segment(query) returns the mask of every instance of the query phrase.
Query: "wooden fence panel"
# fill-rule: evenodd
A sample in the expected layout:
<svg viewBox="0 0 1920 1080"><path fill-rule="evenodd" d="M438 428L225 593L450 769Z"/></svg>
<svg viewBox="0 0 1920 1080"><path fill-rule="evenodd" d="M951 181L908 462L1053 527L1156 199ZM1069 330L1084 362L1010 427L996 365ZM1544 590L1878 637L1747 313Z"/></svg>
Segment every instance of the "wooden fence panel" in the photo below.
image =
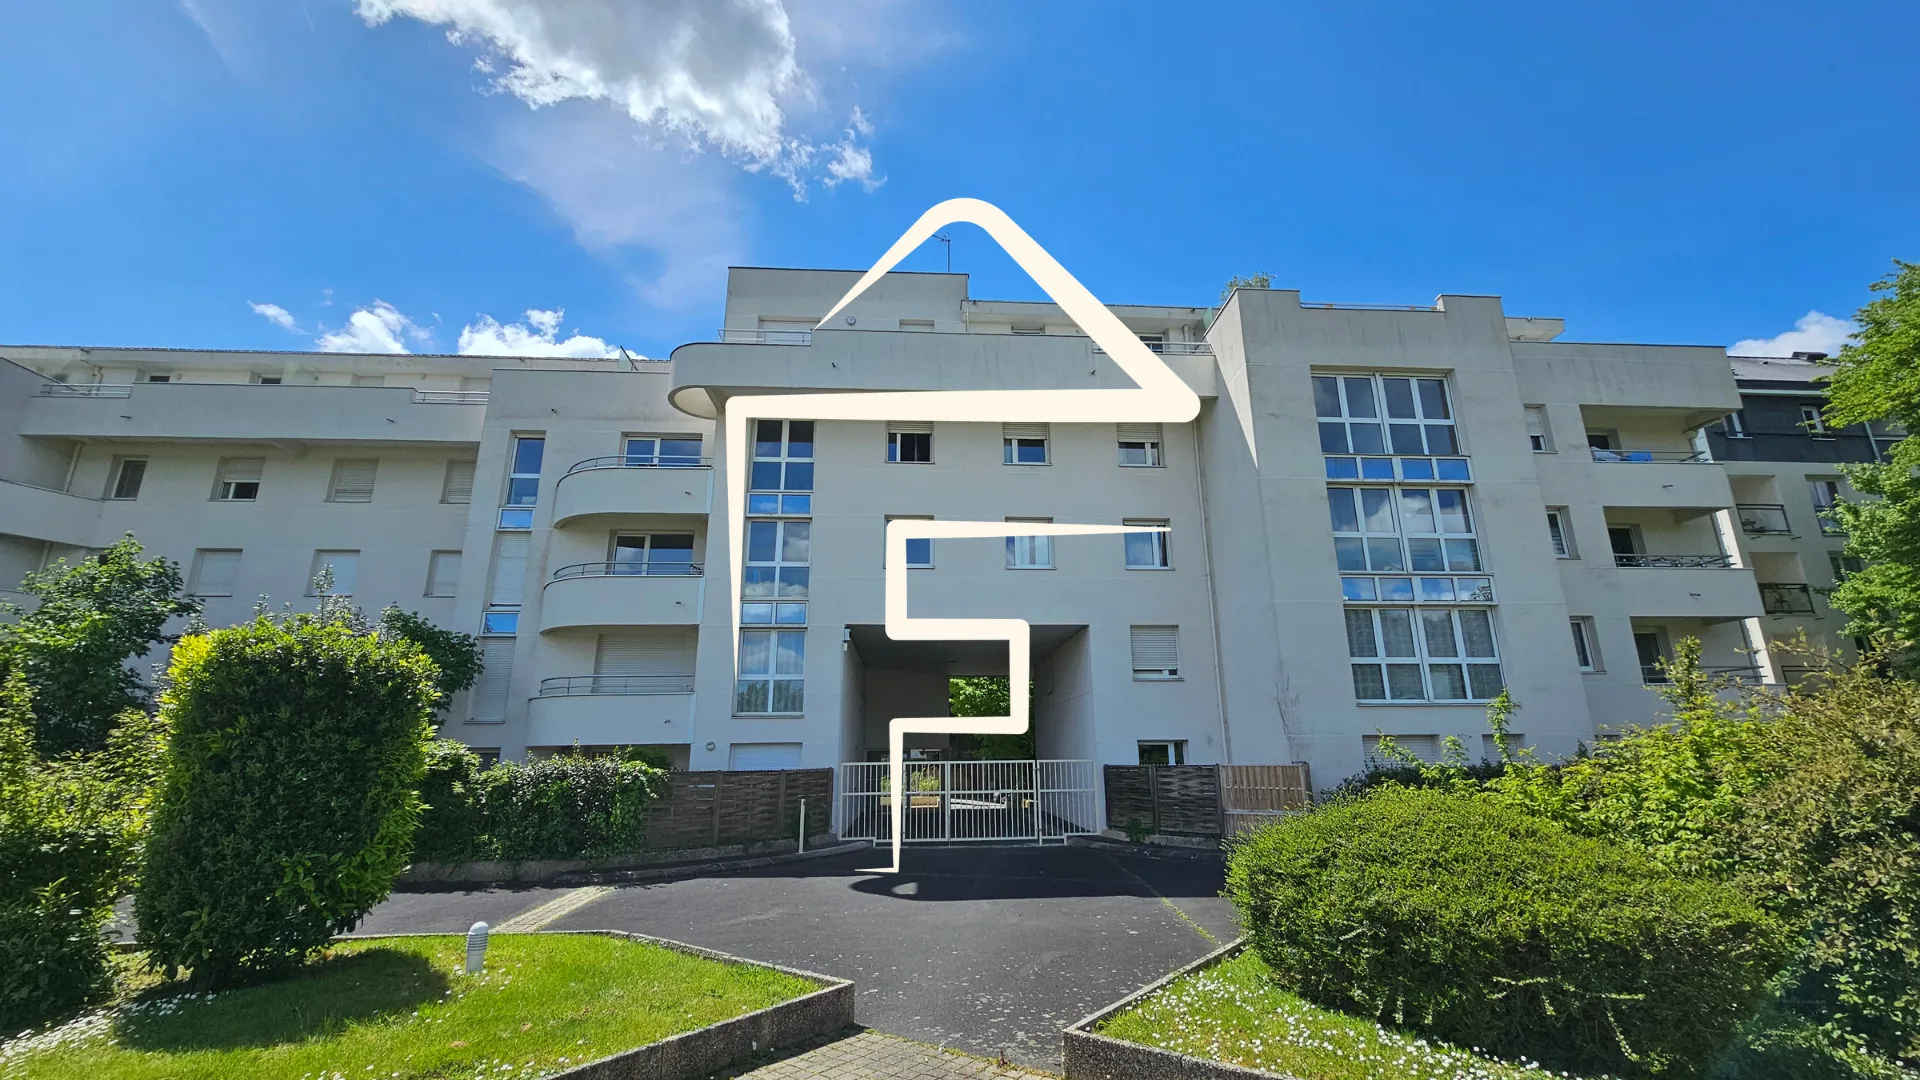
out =
<svg viewBox="0 0 1920 1080"><path fill-rule="evenodd" d="M1211 836L1239 834L1284 813L1312 806L1312 789L1306 764L1230 766L1104 766L1108 828L1122 830L1133 820L1154 833Z"/></svg>
<svg viewBox="0 0 1920 1080"><path fill-rule="evenodd" d="M1219 773L1216 766L1152 766L1158 812L1157 833L1218 836L1222 831Z"/></svg>
<svg viewBox="0 0 1920 1080"><path fill-rule="evenodd" d="M1222 811L1228 835L1238 835L1252 830L1288 812L1310 808L1312 804L1312 787L1307 764L1298 763L1290 765L1241 765L1220 767Z"/></svg>
<svg viewBox="0 0 1920 1080"><path fill-rule="evenodd" d="M1130 821L1137 822L1151 830L1155 821L1151 767L1108 765L1103 769L1108 828L1125 831Z"/></svg>
<svg viewBox="0 0 1920 1080"><path fill-rule="evenodd" d="M649 806L646 846L660 849L738 843L786 838L797 833L799 799L808 799L809 832L824 830L831 815L832 769L805 770L672 772L666 792Z"/></svg>

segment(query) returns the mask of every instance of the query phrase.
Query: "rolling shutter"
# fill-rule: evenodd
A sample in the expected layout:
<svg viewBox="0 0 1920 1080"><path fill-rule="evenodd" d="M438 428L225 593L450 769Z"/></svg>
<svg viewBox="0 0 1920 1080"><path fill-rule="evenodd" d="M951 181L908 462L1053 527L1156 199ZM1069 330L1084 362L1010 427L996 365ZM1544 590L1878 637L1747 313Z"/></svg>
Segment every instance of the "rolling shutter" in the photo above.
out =
<svg viewBox="0 0 1920 1080"><path fill-rule="evenodd" d="M760 771L798 769L800 764L801 743L736 743L730 745L729 758L729 769L736 771Z"/></svg>
<svg viewBox="0 0 1920 1080"><path fill-rule="evenodd" d="M441 502L450 504L461 503L470 503L474 484L475 461L452 460L447 463Z"/></svg>
<svg viewBox="0 0 1920 1080"><path fill-rule="evenodd" d="M1117 440L1121 442L1146 442L1159 443L1162 438L1162 425L1155 423L1149 424L1116 424Z"/></svg>
<svg viewBox="0 0 1920 1080"><path fill-rule="evenodd" d="M692 659L687 632L680 628L600 635L596 649L594 675L686 675L692 671Z"/></svg>
<svg viewBox="0 0 1920 1080"><path fill-rule="evenodd" d="M236 582L242 552L238 550L202 550L197 554L193 577L192 594L198 596L231 596Z"/></svg>
<svg viewBox="0 0 1920 1080"><path fill-rule="evenodd" d="M933 422L914 422L888 421L886 431L890 434L933 434Z"/></svg>
<svg viewBox="0 0 1920 1080"><path fill-rule="evenodd" d="M1003 438L1010 439L1048 439L1050 432L1050 425L1046 423L1008 423L1003 425Z"/></svg>
<svg viewBox="0 0 1920 1080"><path fill-rule="evenodd" d="M531 537L520 534L501 534L497 536L488 589L488 605L496 607L518 606L522 603L528 567Z"/></svg>
<svg viewBox="0 0 1920 1080"><path fill-rule="evenodd" d="M371 502L373 497L378 463L378 459L336 459L328 497L329 501L362 503Z"/></svg>
<svg viewBox="0 0 1920 1080"><path fill-rule="evenodd" d="M438 551L431 554L425 596L445 597L455 595L461 567L462 553L457 551Z"/></svg>
<svg viewBox="0 0 1920 1080"><path fill-rule="evenodd" d="M505 720L515 643L514 638L482 639L479 648L483 669L474 684L471 706L472 720L479 722L500 722Z"/></svg>
<svg viewBox="0 0 1920 1080"><path fill-rule="evenodd" d="M1390 736L1397 746L1411 753L1422 762L1437 763L1440 759L1439 736L1428 734L1407 735L1403 734ZM1363 740L1363 748L1366 758L1370 761L1379 761L1380 735L1364 735Z"/></svg>
<svg viewBox="0 0 1920 1080"><path fill-rule="evenodd" d="M1135 676L1176 677L1179 671L1177 628L1172 626L1134 626L1130 628L1132 666Z"/></svg>
<svg viewBox="0 0 1920 1080"><path fill-rule="evenodd" d="M222 458L219 464L218 479L221 484L238 483L259 483L262 478L264 466L264 458Z"/></svg>

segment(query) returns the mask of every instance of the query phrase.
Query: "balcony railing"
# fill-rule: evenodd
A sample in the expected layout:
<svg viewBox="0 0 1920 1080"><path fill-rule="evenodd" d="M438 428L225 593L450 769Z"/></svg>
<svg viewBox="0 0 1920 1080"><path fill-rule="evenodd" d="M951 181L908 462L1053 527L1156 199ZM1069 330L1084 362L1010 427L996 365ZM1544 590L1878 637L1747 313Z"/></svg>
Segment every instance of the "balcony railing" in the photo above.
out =
<svg viewBox="0 0 1920 1080"><path fill-rule="evenodd" d="M791 345L807 346L811 344L811 330L784 330L729 328L721 328L717 333L717 340L723 343Z"/></svg>
<svg viewBox="0 0 1920 1080"><path fill-rule="evenodd" d="M711 468L711 458L667 455L611 455L586 459L576 463L567 470L567 474L596 469L641 468Z"/></svg>
<svg viewBox="0 0 1920 1080"><path fill-rule="evenodd" d="M1597 462L1620 463L1703 463L1711 461L1709 456L1699 451L1662 451L1635 449L1614 449L1591 447L1590 451L1592 459Z"/></svg>
<svg viewBox="0 0 1920 1080"><path fill-rule="evenodd" d="M589 675L541 679L538 697L609 695L659 695L692 693L694 681L693 674L669 675Z"/></svg>
<svg viewBox="0 0 1920 1080"><path fill-rule="evenodd" d="M441 391L416 389L413 394L414 403L433 404L487 405L491 394L487 391Z"/></svg>
<svg viewBox="0 0 1920 1080"><path fill-rule="evenodd" d="M609 561L574 564L561 567L552 573L552 580L586 577L622 577L627 576L682 577L702 576L704 572L703 564L658 560Z"/></svg>
<svg viewBox="0 0 1920 1080"><path fill-rule="evenodd" d="M1745 685L1760 685L1764 683L1764 672L1756 665L1744 666L1707 666L1700 668L1703 672L1719 680L1729 681Z"/></svg>
<svg viewBox="0 0 1920 1080"><path fill-rule="evenodd" d="M44 382L38 388L35 396L59 397L129 398L133 388L132 384L71 384L51 382Z"/></svg>
<svg viewBox="0 0 1920 1080"><path fill-rule="evenodd" d="M68 384L48 382L40 384L35 396L55 397L129 398L135 385L182 385L176 381L163 384ZM491 394L487 391L415 390L412 399L414 403L435 404L483 405L488 403ZM192 385L254 385L277 386L282 384L200 383Z"/></svg>
<svg viewBox="0 0 1920 1080"><path fill-rule="evenodd" d="M1628 568L1732 568L1732 556L1722 554L1659 554L1615 554L1614 559L1617 567Z"/></svg>
<svg viewBox="0 0 1920 1080"><path fill-rule="evenodd" d="M1759 587L1765 613L1774 615L1797 614L1814 614L1815 609L1810 588L1807 584L1787 583L1760 583Z"/></svg>
<svg viewBox="0 0 1920 1080"><path fill-rule="evenodd" d="M1792 532L1784 506L1779 504L1737 504L1736 509L1742 529L1749 534L1786 534Z"/></svg>
<svg viewBox="0 0 1920 1080"><path fill-rule="evenodd" d="M1151 352L1164 355L1212 355L1213 351L1209 342L1142 342ZM1105 350L1095 343L1092 347L1094 353L1104 354Z"/></svg>

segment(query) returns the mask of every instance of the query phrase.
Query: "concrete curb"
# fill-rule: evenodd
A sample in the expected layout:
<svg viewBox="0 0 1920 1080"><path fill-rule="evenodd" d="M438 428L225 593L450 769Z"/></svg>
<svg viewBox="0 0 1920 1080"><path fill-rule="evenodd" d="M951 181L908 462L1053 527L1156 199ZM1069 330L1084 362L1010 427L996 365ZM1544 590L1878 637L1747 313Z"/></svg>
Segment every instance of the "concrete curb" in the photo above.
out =
<svg viewBox="0 0 1920 1080"><path fill-rule="evenodd" d="M868 841L848 841L818 848L809 847L806 852L741 858L704 863L681 864L618 870L566 873L553 876L551 883L561 885L619 884L705 875L782 865L864 850L871 850L872 846Z"/></svg>
<svg viewBox="0 0 1920 1080"><path fill-rule="evenodd" d="M1213 1061L1097 1034L1093 1028L1178 979L1211 966L1239 952L1245 945L1245 938L1235 940L1192 963L1173 972L1089 1016L1063 1031L1063 1059L1065 1080L1297 1080L1286 1075Z"/></svg>
<svg viewBox="0 0 1920 1080"><path fill-rule="evenodd" d="M410 865L395 878L396 890L417 891L440 886L504 885L509 884L530 885L552 882L563 876L680 865L706 865L736 858L750 858L795 853L797 841L784 839L711 847L635 853L599 859L563 860L486 860L458 863L421 862ZM837 845L839 839L829 832L808 837L809 855L814 847Z"/></svg>
<svg viewBox="0 0 1920 1080"><path fill-rule="evenodd" d="M564 1070L552 1075L577 1080L698 1080L766 1050L792 1046L854 1026L855 984L850 980L753 960L668 939L621 931L535 931L539 933L597 935L639 941L707 959L773 970L821 984L820 989L789 1001ZM402 937L450 936L442 934L373 934L339 936L334 940L360 940Z"/></svg>

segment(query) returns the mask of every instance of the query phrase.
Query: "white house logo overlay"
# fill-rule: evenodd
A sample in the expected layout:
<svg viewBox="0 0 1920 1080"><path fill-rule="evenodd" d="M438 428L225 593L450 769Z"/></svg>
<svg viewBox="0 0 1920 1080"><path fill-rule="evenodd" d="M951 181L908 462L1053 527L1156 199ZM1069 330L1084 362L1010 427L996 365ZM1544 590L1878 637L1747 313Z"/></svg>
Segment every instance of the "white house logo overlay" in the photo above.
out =
<svg viewBox="0 0 1920 1080"><path fill-rule="evenodd" d="M978 199L953 199L928 209L829 311L815 329L825 325L940 228L963 221L982 228L1136 384L1136 389L921 391L741 396L725 404L725 445L730 579L736 672L740 650L743 536L747 481L748 423L756 419L816 420L1093 423L1185 423L1197 416L1200 402L1194 392L1060 264L999 208ZM1030 626L1023 619L915 618L908 617L906 544L909 539L984 538L1165 531L1157 528L1093 524L900 520L888 522L885 535L885 630L896 641L1004 641L1009 646L1009 717L899 717L889 724L889 791L903 793L904 735L910 733L1020 734L1029 728ZM897 873L900 869L905 797L891 798L891 865L860 872Z"/></svg>

